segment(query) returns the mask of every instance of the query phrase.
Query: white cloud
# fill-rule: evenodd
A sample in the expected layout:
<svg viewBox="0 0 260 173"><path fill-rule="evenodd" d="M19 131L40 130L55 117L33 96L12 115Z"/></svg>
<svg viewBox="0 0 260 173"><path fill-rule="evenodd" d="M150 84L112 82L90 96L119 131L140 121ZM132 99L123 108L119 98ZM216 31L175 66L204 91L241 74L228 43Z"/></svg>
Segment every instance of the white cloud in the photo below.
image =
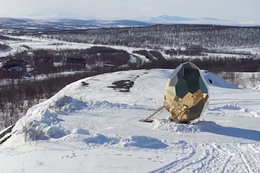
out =
<svg viewBox="0 0 260 173"><path fill-rule="evenodd" d="M149 16L168 15L188 17L212 17L226 19L236 20L244 22L245 21L260 21L260 14L259 10L260 2L259 0L0 0L0 17L57 17L80 18L95 18L110 19L135 18L141 16Z"/></svg>

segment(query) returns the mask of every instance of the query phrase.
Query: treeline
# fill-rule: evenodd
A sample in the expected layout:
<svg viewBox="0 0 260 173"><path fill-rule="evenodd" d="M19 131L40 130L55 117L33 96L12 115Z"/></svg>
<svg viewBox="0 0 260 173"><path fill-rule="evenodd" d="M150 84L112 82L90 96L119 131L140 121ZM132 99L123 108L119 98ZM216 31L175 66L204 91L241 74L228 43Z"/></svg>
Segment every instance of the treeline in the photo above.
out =
<svg viewBox="0 0 260 173"><path fill-rule="evenodd" d="M47 37L52 38L73 42L90 43L97 44L116 45L120 45L132 47L136 47L149 48L156 49L166 47L180 47L186 44L191 45L200 45L206 48L236 47L255 47L260 45L260 27L240 27L228 26L206 25L180 25L176 24L174 25L158 25L146 27L138 27L116 28L103 28L99 29L77 30L66 31L57 33L58 32L46 32Z"/></svg>
<svg viewBox="0 0 260 173"><path fill-rule="evenodd" d="M102 71L85 72L81 73L76 73L72 75L62 76L61 75L48 78L41 80L10 80L8 85L0 86L0 128L2 124L5 128L15 123L20 117L24 115L29 108L43 100L49 98L55 94L61 89L67 85L73 82L83 78L103 73L108 72L103 69Z"/></svg>
<svg viewBox="0 0 260 173"><path fill-rule="evenodd" d="M176 67L181 63L188 61L192 62L202 69L204 69L215 73L224 72L222 71L229 72L260 72L260 59L256 58L247 58L225 57L214 57L200 56L196 56L201 53L198 51L192 52L195 54L190 54L189 58L178 58L174 55L171 56L171 59L165 59L160 52L156 51L139 50L133 52L144 56L151 61L147 63L146 63L141 66L141 68L167 68L171 69Z"/></svg>

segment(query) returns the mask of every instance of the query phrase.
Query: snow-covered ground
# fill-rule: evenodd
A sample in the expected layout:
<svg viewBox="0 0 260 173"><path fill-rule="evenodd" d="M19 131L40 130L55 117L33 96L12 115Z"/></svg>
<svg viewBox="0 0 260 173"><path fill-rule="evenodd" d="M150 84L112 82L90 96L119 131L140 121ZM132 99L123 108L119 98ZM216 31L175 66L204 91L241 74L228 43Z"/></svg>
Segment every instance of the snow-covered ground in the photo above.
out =
<svg viewBox="0 0 260 173"><path fill-rule="evenodd" d="M111 47L111 48L124 50L130 53L131 53L135 50L139 50L143 48L138 48L122 46L105 45L99 44L80 43L72 42L68 42L55 39L51 39L43 37L27 36L7 36L9 37L18 40L11 40L5 41L5 44L9 44L7 45L13 48L6 51L0 51L0 57L6 56L10 54L14 54L18 52L20 52L26 49L24 46L28 46L32 49L51 49L56 50L61 49L59 50L66 49L85 49L90 48L94 46L100 46Z"/></svg>
<svg viewBox="0 0 260 173"><path fill-rule="evenodd" d="M160 116L152 123L142 123L137 120L146 117L162 105L163 92L168 77L173 70L158 70L143 70L109 73L80 80L67 86L50 99L30 109L24 117L18 121L12 131L12 136L0 146L0 173L19 172L35 172L39 173L52 172L133 172L242 172L256 173L260 172L260 130L259 126L260 120L260 90L240 89L209 72L202 71L207 81L211 80L210 88L210 100L208 110L200 119L190 124L176 124L167 122L169 114L165 109ZM113 81L130 80L135 83L129 92L120 92L121 89L111 88Z"/></svg>
<svg viewBox="0 0 260 173"><path fill-rule="evenodd" d="M6 44L12 48L5 51L0 51L0 57L11 55L21 52L27 49L28 47L32 49L51 49L55 50L74 49L85 49L90 48L94 46L108 47L116 49L124 50L130 54L134 55L144 61L149 61L146 57L139 54L133 53L133 51L144 50L152 50L145 47L130 47L124 46L108 45L100 44L80 43L63 41L55 39L51 39L46 36L39 37L35 36L11 36L9 35L7 36L16 40L6 40L2 43L0 39L0 43ZM222 53L207 53L202 56L192 56L195 60L196 57L201 59L206 57L213 58L246 58L246 55L240 55L239 52L246 52L259 57L260 51L259 47L246 47L242 48L232 47L221 47L218 49L224 52ZM192 57L187 55L180 55L172 57L173 56L168 55L162 50L158 50L166 59L179 58L186 58L188 59ZM165 46L164 49L170 49L175 48L175 49L181 48L175 46L169 47ZM238 52L236 54L229 54L230 50ZM186 47L180 47L183 49Z"/></svg>

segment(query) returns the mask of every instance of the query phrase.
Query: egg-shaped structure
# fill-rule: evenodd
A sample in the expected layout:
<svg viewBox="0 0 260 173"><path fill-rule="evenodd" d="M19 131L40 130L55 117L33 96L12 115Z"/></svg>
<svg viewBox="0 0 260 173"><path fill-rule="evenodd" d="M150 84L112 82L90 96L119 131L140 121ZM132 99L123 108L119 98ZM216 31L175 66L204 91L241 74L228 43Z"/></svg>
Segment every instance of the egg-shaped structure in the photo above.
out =
<svg viewBox="0 0 260 173"><path fill-rule="evenodd" d="M184 123L188 123L193 120L199 118L205 107L209 97L208 94L208 88L206 83L197 66L190 62L186 62L181 64L175 69L167 83L166 88L164 94L164 105L167 110L171 113L170 119L177 122Z"/></svg>

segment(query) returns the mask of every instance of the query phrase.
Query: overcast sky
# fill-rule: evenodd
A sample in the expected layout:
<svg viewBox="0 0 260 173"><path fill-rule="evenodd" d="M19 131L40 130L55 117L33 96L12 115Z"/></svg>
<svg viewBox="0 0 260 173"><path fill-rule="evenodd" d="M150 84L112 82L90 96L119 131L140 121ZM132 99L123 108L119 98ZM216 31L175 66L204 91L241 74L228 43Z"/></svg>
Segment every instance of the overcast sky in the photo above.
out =
<svg viewBox="0 0 260 173"><path fill-rule="evenodd" d="M23 17L42 18L61 18L100 19L130 19L145 16L153 16L166 15L198 18L205 17L210 17L233 20L244 22L260 22L260 0L0 0L0 17L18 17L25 18Z"/></svg>

